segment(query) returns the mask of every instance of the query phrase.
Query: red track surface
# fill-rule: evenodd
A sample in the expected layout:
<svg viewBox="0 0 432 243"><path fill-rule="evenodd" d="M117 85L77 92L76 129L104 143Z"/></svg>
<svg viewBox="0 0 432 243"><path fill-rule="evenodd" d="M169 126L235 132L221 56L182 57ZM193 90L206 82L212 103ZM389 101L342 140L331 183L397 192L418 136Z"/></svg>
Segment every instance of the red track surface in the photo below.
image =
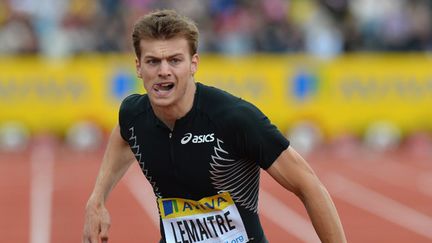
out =
<svg viewBox="0 0 432 243"><path fill-rule="evenodd" d="M429 234L415 229L432 224L432 154L411 154L405 150L386 154L373 154L358 150L354 150L345 155L323 150L306 157L332 195L342 220L349 242L355 243L374 242L390 242L395 243L410 242L421 243L432 242L432 226ZM81 236L85 203L92 189L102 156L102 151L82 153L73 152L59 145L48 145L54 156L52 191L51 222L48 231L50 242L75 243L81 241ZM31 233L31 191L33 186L31 165L34 148L30 147L26 151L18 153L0 153L0 242L22 243L27 242L36 243ZM112 226L110 232L110 242L157 242L159 238L158 226L154 223L124 178L111 195L108 205L112 219ZM262 205L271 201L263 199L260 206L262 223L270 242L304 242L306 241L288 229L300 222L294 218L285 218L277 222L268 217L270 210L275 210L274 205ZM274 198L292 212L296 213L309 224L300 234L312 234L309 221L302 205L297 198L277 184L263 171L261 186L268 196ZM139 175L138 167L134 166L126 176L131 177ZM36 219L43 224L47 219ZM147 185L141 175L143 187ZM154 195L143 195L151 198Z"/></svg>

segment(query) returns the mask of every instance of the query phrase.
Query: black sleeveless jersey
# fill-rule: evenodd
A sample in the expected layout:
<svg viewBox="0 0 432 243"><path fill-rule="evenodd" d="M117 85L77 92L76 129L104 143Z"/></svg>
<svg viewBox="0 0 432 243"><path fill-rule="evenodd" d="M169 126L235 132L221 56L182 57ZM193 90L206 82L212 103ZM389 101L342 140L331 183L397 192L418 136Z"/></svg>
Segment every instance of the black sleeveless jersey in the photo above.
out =
<svg viewBox="0 0 432 243"><path fill-rule="evenodd" d="M172 131L156 117L152 109L148 96L135 94L129 96L123 100L119 113L119 121L122 138L128 142L144 174L150 183L157 198L182 198L197 200L223 192L229 192L240 214L250 242L260 242L265 237L258 216L258 197L260 168L268 169L285 148L289 147L289 142L259 109L250 103L219 89L196 83L196 91L192 109L183 117L177 120ZM164 230L161 223L161 234L164 242Z"/></svg>

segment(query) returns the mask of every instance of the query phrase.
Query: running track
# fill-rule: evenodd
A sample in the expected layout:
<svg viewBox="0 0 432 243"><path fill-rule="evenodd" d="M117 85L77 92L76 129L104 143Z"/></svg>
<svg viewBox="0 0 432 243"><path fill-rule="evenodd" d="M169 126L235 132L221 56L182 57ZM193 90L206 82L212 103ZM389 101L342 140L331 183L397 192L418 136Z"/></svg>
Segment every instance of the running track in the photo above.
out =
<svg viewBox="0 0 432 243"><path fill-rule="evenodd" d="M422 153L412 153L408 151L400 150L385 154L373 153L359 149L352 149L347 152L338 152L326 147L306 157L332 195L343 223L349 242L355 243L374 242L390 242L395 243L410 242L421 243L432 242L432 155L426 151ZM103 151L79 153L70 150L52 141L36 141L23 152L0 153L0 242L28 243L46 243L50 242L75 243L81 241L84 206L93 186ZM159 239L155 202L148 185L139 170L138 166L133 166L111 195L108 205L112 219L112 226L110 232L110 242L126 242L130 243L155 242ZM320 242L316 236L300 201L277 184L263 171L261 183L260 212L263 225L271 242Z"/></svg>

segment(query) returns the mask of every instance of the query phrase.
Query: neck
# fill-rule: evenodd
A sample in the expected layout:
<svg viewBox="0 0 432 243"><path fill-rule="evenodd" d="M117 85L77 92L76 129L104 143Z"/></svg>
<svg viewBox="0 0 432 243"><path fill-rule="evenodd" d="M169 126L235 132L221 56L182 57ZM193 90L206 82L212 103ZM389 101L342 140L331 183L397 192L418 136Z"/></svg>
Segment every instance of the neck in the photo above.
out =
<svg viewBox="0 0 432 243"><path fill-rule="evenodd" d="M185 116L192 108L194 100L196 88L196 84L193 80L187 87L185 93L178 101L171 105L167 106L156 106L152 104L152 107L155 114L160 120L172 130L173 130L176 120L177 120Z"/></svg>

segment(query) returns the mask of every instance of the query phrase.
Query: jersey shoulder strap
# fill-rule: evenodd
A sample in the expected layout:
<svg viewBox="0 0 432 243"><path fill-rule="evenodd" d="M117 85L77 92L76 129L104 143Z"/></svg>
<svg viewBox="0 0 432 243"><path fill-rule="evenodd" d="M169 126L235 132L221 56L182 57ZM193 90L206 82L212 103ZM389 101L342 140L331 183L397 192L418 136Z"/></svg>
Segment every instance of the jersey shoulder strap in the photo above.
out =
<svg viewBox="0 0 432 243"><path fill-rule="evenodd" d="M137 116L143 112L148 108L149 104L149 100L147 95L133 94L126 97L122 102L120 106L119 113L119 123L121 135L125 141L128 141L127 134L128 134L128 130L130 126Z"/></svg>
<svg viewBox="0 0 432 243"><path fill-rule="evenodd" d="M264 169L268 168L280 154L284 150L289 146L289 142L278 129L260 109L250 102L234 96L224 91L214 88L209 87L203 89L201 99L206 100L199 103L204 104L202 108L209 116L228 143L232 145L237 155L257 163Z"/></svg>

